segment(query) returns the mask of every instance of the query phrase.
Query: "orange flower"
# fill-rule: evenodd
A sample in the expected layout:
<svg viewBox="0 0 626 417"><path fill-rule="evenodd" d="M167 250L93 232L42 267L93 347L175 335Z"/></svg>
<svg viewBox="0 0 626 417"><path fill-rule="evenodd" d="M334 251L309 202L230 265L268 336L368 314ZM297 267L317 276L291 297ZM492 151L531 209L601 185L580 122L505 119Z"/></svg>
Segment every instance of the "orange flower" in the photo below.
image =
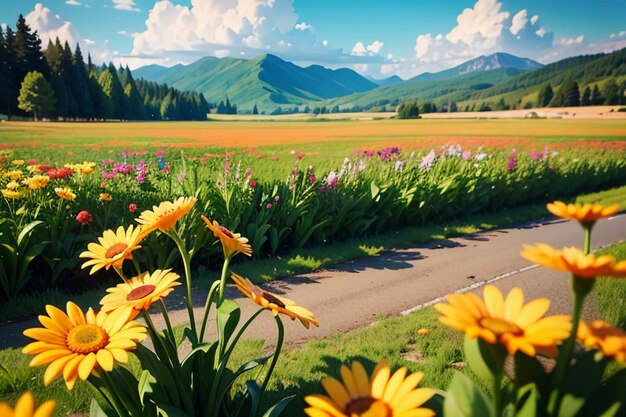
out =
<svg viewBox="0 0 626 417"><path fill-rule="evenodd" d="M615 204L607 207L597 204L593 204L587 203L583 205L571 204L566 204L560 201L554 201L556 202L547 204L547 209L553 214L559 217L584 222L593 222L597 220L611 216L618 212L620 208L619 205Z"/></svg>
<svg viewBox="0 0 626 417"><path fill-rule="evenodd" d="M251 256L252 252L251 246L247 243L248 239L242 236L238 233L234 233L223 226L220 226L218 222L214 220L212 222L203 215L201 217L208 227L213 233L215 237L220 239L223 249L225 258L227 258L241 252L246 255Z"/></svg>
<svg viewBox="0 0 626 417"><path fill-rule="evenodd" d="M66 187L64 188L58 187L53 191L61 198L69 201L73 201L76 197L76 194L72 192L71 188Z"/></svg>
<svg viewBox="0 0 626 417"><path fill-rule="evenodd" d="M580 249L573 247L567 247L560 250L543 243L539 243L534 246L528 245L523 245L521 256L531 261L546 267L565 272L570 272L575 276L579 278L587 278L592 279L598 276L603 276L626 277L626 261L617 262L612 256L601 256L597 257L593 254L585 255Z"/></svg>
<svg viewBox="0 0 626 417"><path fill-rule="evenodd" d="M153 206L153 210L147 210L142 212L140 217L135 220L144 227L144 234L147 234L157 229L164 231L169 229L175 226L177 221L187 214L192 208L196 201L195 197L179 197L175 202L165 201L161 202L158 206Z"/></svg>
<svg viewBox="0 0 626 417"><path fill-rule="evenodd" d="M117 269L122 266L124 260L128 259L132 259L132 252L141 247L139 244L142 239L142 228L131 225L126 231L123 226L119 226L115 232L111 229L104 231L102 236L98 238L99 243L88 243L88 250L83 252L78 256L81 258L91 258L82 265L81 270L89 266L93 266L90 272L91 275L103 267L107 270L112 266Z"/></svg>
<svg viewBox="0 0 626 417"><path fill-rule="evenodd" d="M119 284L115 287L109 288L105 291L109 293L101 299L100 303L102 306L102 311L108 312L125 305L131 305L137 310L148 310L153 303L162 299L168 295L173 291L175 286L182 285L176 280L179 278L178 274L171 272L171 268L166 270L157 270L152 273L146 272L132 278L127 282Z"/></svg>
<svg viewBox="0 0 626 417"><path fill-rule="evenodd" d="M14 410L6 403L0 403L0 416L5 417L51 417L56 404L53 400L46 401L37 408L35 406L35 399L31 392L26 392L21 395L16 404Z"/></svg>
<svg viewBox="0 0 626 417"><path fill-rule="evenodd" d="M605 356L614 357L619 362L626 364L626 332L618 328L613 327L609 324L600 320L595 320L589 325L581 321L579 325L577 336L578 340L588 348L601 350Z"/></svg>
<svg viewBox="0 0 626 417"><path fill-rule="evenodd" d="M101 201L108 202L112 201L112 196L108 193L101 193L99 198Z"/></svg>
<svg viewBox="0 0 626 417"><path fill-rule="evenodd" d="M232 274L232 279L234 280L237 287L241 292L257 304L263 308L271 310L274 316L280 313L289 317L293 320L297 319L308 329L311 323L318 327L319 325L312 313L303 307L297 306L293 301L266 291L255 285L249 280L236 274Z"/></svg>

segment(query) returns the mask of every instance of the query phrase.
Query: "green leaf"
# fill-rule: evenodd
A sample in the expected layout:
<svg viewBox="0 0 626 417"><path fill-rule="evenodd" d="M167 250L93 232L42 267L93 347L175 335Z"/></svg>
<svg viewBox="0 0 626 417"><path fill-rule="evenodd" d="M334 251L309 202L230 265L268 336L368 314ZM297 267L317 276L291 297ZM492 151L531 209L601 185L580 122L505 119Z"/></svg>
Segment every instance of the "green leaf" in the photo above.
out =
<svg viewBox="0 0 626 417"><path fill-rule="evenodd" d="M516 387L522 387L530 383L536 384L540 392L546 392L549 381L549 376L542 365L535 357L531 357L519 351L514 355L515 383Z"/></svg>
<svg viewBox="0 0 626 417"><path fill-rule="evenodd" d="M170 405L160 404L161 405L157 405L157 411L160 416L165 417L189 417L189 415L181 410L177 408Z"/></svg>
<svg viewBox="0 0 626 417"><path fill-rule="evenodd" d="M282 399L277 403L268 409L263 415L263 417L278 417L295 397L295 395L291 395L293 396L289 396Z"/></svg>
<svg viewBox="0 0 626 417"><path fill-rule="evenodd" d="M464 350L467 361L473 371L484 380L488 382L493 381L494 377L502 373L506 356L506 352L501 345L492 345L479 338L473 339L466 337L464 341Z"/></svg>
<svg viewBox="0 0 626 417"><path fill-rule="evenodd" d="M225 346L234 332L239 321L240 315L240 310L237 304L231 300L224 300L221 305L217 309L217 319L220 338L223 342L223 346Z"/></svg>
<svg viewBox="0 0 626 417"><path fill-rule="evenodd" d="M376 198L379 194L380 192L380 188L373 182L370 183L370 187L371 195L372 199Z"/></svg>
<svg viewBox="0 0 626 417"><path fill-rule="evenodd" d="M592 396L588 397L583 407L575 417L616 417L626 415L626 368L623 368L608 379Z"/></svg>
<svg viewBox="0 0 626 417"><path fill-rule="evenodd" d="M514 417L539 417L543 414L539 414L540 408L539 402L540 400L540 395L539 391L534 383L530 383L523 386L517 390L516 412Z"/></svg>
<svg viewBox="0 0 626 417"><path fill-rule="evenodd" d="M604 358L597 355L598 352L594 350L589 350L576 358L574 364L569 367L566 372L562 388L562 400L558 415L560 417L564 417L575 416L584 405L589 396L601 386L601 380L608 361Z"/></svg>
<svg viewBox="0 0 626 417"><path fill-rule="evenodd" d="M104 410L101 406L96 400L97 399L92 399L90 404L89 417L118 417L117 413L109 407L104 406Z"/></svg>
<svg viewBox="0 0 626 417"><path fill-rule="evenodd" d="M24 227L19 234L16 242L18 246L21 246L22 242L26 237L28 235L33 231L33 229L39 225L45 223L42 221L38 220L30 223Z"/></svg>
<svg viewBox="0 0 626 417"><path fill-rule="evenodd" d="M466 376L457 372L454 376L449 386L444 403L444 415L447 417L493 417L494 413L491 404L483 392Z"/></svg>

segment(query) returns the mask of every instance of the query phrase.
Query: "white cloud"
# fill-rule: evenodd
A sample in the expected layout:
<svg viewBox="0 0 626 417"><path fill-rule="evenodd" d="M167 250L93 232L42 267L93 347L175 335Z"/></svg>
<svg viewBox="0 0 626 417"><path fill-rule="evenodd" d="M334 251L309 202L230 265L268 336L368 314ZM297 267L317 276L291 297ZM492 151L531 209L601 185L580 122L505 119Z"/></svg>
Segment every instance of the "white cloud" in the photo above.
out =
<svg viewBox="0 0 626 417"><path fill-rule="evenodd" d="M422 34L418 35L415 46L416 58L420 58L426 55L428 51L430 45L431 35L432 34L428 33L424 35L423 36Z"/></svg>
<svg viewBox="0 0 626 417"><path fill-rule="evenodd" d="M311 25L306 23L307 22L302 22L295 25L295 29L300 30L311 30L312 28L312 26Z"/></svg>
<svg viewBox="0 0 626 417"><path fill-rule="evenodd" d="M378 40L375 40L373 43L367 46L367 50L371 53L375 54L379 54L382 49L384 45L384 43Z"/></svg>
<svg viewBox="0 0 626 417"><path fill-rule="evenodd" d="M92 45L96 43L95 41L87 38L84 38L83 41L84 41L86 45Z"/></svg>
<svg viewBox="0 0 626 417"><path fill-rule="evenodd" d="M573 45L582 44L584 40L584 35L579 35L578 37L572 38L561 38L558 42L557 44L561 46L569 46Z"/></svg>
<svg viewBox="0 0 626 417"><path fill-rule="evenodd" d="M528 16L527 11L528 10L524 9L520 11L513 17L511 26L509 29L513 35L517 35L520 31L524 29L528 21Z"/></svg>
<svg viewBox="0 0 626 417"><path fill-rule="evenodd" d="M357 56L363 56L367 55L367 50L363 43L361 42L357 42L352 49L351 54Z"/></svg>
<svg viewBox="0 0 626 417"><path fill-rule="evenodd" d="M507 12L500 12L502 4L494 0L478 0L475 4L473 9L467 8L457 17L457 25L446 36L447 40L454 44L461 42L474 49L491 49L496 43L502 32L504 25L510 14Z"/></svg>
<svg viewBox="0 0 626 417"><path fill-rule="evenodd" d="M539 20L539 16L537 15L535 15L530 19L531 25L535 25L535 23Z"/></svg>
<svg viewBox="0 0 626 417"><path fill-rule="evenodd" d="M113 4L114 4L113 8L115 9L129 11L140 11L140 9L136 7L135 8L135 4L134 0L112 0Z"/></svg>
<svg viewBox="0 0 626 417"><path fill-rule="evenodd" d="M535 33L540 37L543 38L545 36L546 32L546 30L542 28L538 29Z"/></svg>
<svg viewBox="0 0 626 417"><path fill-rule="evenodd" d="M362 57L369 56L371 57L379 54L384 46L384 43L376 39L374 42L366 46L365 46L363 42L358 42L352 47L351 55L356 56Z"/></svg>
<svg viewBox="0 0 626 417"><path fill-rule="evenodd" d="M79 6L83 4L78 1L74 0L69 0L65 1L65 5L66 4L74 6Z"/></svg>
<svg viewBox="0 0 626 417"><path fill-rule="evenodd" d="M116 32L116 33L122 36L133 38L137 36L138 34L137 32L133 33L130 33L125 30L120 30Z"/></svg>
<svg viewBox="0 0 626 417"><path fill-rule="evenodd" d="M613 39L617 37L625 37L626 35L626 30L624 30L622 31L610 34L609 37L609 39Z"/></svg>
<svg viewBox="0 0 626 417"><path fill-rule="evenodd" d="M327 40L324 40L323 39L322 44L324 47L328 46L329 42Z"/></svg>
<svg viewBox="0 0 626 417"><path fill-rule="evenodd" d="M70 22L62 20L58 14L53 14L49 8L45 7L40 3L35 5L34 10L25 16L26 23L30 26L33 31L37 31L42 41L42 45L45 49L50 39L54 42L57 36L62 43L67 41L72 48L81 40L80 37Z"/></svg>

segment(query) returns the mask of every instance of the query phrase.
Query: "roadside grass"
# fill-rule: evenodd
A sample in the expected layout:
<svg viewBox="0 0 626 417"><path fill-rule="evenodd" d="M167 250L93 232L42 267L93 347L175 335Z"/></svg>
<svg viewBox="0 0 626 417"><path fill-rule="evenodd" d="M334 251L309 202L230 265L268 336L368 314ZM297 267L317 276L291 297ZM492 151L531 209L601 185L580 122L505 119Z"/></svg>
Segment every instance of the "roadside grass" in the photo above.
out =
<svg viewBox="0 0 626 417"><path fill-rule="evenodd" d="M327 245L301 249L288 254L267 259L253 259L232 265L231 270L258 283L296 274L305 273L338 264L369 256L375 256L385 251L423 243L436 239L442 239L475 233L519 222L533 220L549 215L542 202L493 213L487 213L453 221L447 224L416 227L411 227L378 235L338 242ZM5 303L5 307L0 310L0 323L28 318L42 313L45 305L50 304L63 306L71 296L59 290L51 289L44 293L20 296ZM582 195L574 200L579 203L592 202L607 205L616 203L626 208L626 185L601 192ZM106 288L102 287L81 294L71 295L72 300L84 308L97 305L101 297L105 295ZM218 273L207 274L206 272L194 278L194 286L204 289L208 289Z"/></svg>
<svg viewBox="0 0 626 417"><path fill-rule="evenodd" d="M338 377L340 365L358 359L370 373L381 358L388 358L393 368L405 366L412 372L418 371L425 372L422 386L443 389L448 385L455 371L461 371L483 385L465 365L462 348L464 335L438 322L438 314L431 306L402 317L380 318L373 325L344 334L337 333L325 339L309 341L302 346L285 349L276 367L264 401L268 406L289 395L298 394L286 411L285 416L292 417L301 416L305 404L303 400L304 395L322 392L320 380L328 375ZM24 390L31 390L39 403L53 397L57 402L56 416L61 417L70 414L87 415L91 397L97 394L85 383L78 382L73 391L67 391L62 380L57 380L45 389L43 385L44 368L28 368L30 358L16 349L0 350L0 363L5 369L0 368L0 399L13 403ZM602 319L626 329L626 280L600 278L597 282L592 300L596 305ZM246 360L264 355L267 351L262 340L241 340L232 357L231 367L235 368ZM613 255L618 259L626 259L626 242L604 249L600 253ZM422 335L417 334L420 328L428 329L428 334ZM181 326L175 328L176 337L181 337ZM610 368L609 373L618 370L615 366ZM130 369L137 367L131 361Z"/></svg>

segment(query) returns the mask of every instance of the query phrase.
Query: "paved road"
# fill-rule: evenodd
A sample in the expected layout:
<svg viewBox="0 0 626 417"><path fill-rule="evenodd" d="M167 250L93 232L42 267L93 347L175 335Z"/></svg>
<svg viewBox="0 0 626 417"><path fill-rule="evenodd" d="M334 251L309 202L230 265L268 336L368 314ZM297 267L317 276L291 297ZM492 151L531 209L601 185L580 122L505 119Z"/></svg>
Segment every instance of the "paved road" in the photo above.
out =
<svg viewBox="0 0 626 417"><path fill-rule="evenodd" d="M546 296L554 300L550 312L570 312L570 292L567 274L536 267L519 255L523 243L545 242L557 247L575 245L581 247L583 239L582 228L576 223L559 219L528 223L457 238L435 241L408 249L390 251L377 256L342 264L327 270L295 276L264 285L266 290L288 297L311 310L319 321L320 327L307 330L298 322L285 321L285 340L288 345L297 345L313 338L323 338L338 332L343 333L369 325L380 315L397 315L434 300L449 293L476 287L473 291L481 291L481 285L489 281L506 291L515 286L521 286L528 299ZM594 229L593 247L597 248L626 240L626 214L599 222ZM247 338L266 339L271 346L276 337L275 325L268 311L260 316L257 324L249 328ZM21 331L33 325L31 320L0 328L0 348L23 345L26 339L20 337ZM228 296L235 299L242 308L243 320L256 311L257 306L234 290L229 288ZM171 312L174 322L183 321L188 316L183 306ZM198 306L196 313L199 322L205 294L196 291L194 301ZM161 324L160 316L155 314L154 321Z"/></svg>

